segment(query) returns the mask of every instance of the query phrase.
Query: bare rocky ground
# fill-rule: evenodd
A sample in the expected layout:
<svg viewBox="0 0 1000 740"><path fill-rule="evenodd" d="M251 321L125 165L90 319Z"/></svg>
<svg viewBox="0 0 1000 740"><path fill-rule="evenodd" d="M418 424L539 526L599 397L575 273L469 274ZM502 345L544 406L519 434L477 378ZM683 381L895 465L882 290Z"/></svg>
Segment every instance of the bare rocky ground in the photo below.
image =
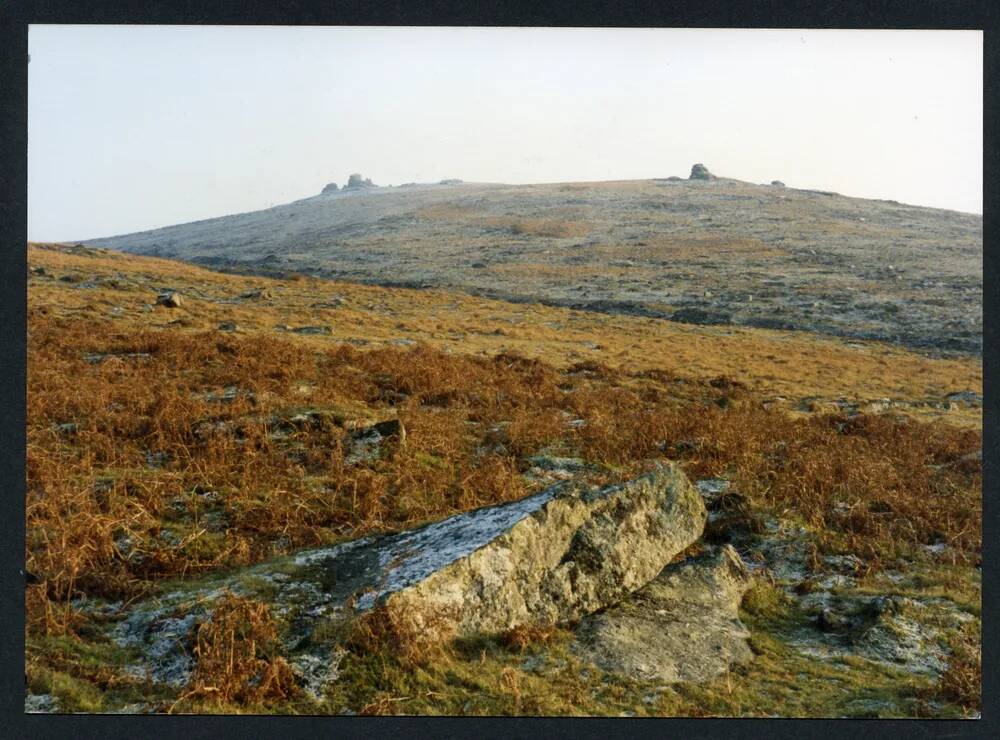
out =
<svg viewBox="0 0 1000 740"><path fill-rule="evenodd" d="M982 349L982 216L774 185L761 185L721 178L712 180L660 180L529 185L469 184L410 185L333 191L273 208L132 234L87 240L87 244L196 262L219 269L277 275L293 272L386 285L444 288L515 301L539 302L600 311L643 315L699 324L725 324L792 329L892 342L938 354L980 354Z"/></svg>

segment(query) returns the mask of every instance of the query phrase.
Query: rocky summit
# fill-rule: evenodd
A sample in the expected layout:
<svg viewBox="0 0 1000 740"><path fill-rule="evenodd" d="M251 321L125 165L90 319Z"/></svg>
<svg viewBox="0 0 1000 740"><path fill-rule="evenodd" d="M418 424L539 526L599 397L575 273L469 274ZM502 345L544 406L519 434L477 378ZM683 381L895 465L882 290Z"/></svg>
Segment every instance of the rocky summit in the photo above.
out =
<svg viewBox="0 0 1000 740"><path fill-rule="evenodd" d="M711 173L705 165L700 163L696 163L692 167L689 179L694 180L713 180L717 179L715 175Z"/></svg>

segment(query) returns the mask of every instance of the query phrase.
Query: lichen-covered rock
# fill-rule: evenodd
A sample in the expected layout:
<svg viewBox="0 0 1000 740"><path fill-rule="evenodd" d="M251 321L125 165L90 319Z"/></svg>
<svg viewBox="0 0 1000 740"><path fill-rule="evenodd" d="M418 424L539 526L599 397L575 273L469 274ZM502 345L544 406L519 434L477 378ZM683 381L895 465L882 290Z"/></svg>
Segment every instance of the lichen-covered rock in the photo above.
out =
<svg viewBox="0 0 1000 740"><path fill-rule="evenodd" d="M227 592L269 603L272 614L290 624L284 639L292 665L316 666L316 659L329 660L332 645L317 636L319 628L342 623L382 605L403 632L429 641L461 634L502 631L521 624L573 621L615 603L653 579L674 556L701 537L707 513L699 495L678 467L670 463L628 483L597 489L572 481L561 483L520 501L478 509L418 529L390 536L366 538L270 561L134 605L129 616L112 630L116 642L140 650L155 680L180 685L193 668L187 652L193 628L210 616L213 603Z"/></svg>
<svg viewBox="0 0 1000 740"><path fill-rule="evenodd" d="M691 559L667 567L651 583L616 606L585 619L578 630L576 649L584 657L606 670L623 674L634 679L667 683L682 681L705 681L723 672L732 664L751 661L752 653L748 644L749 632L739 619L738 608L752 581L749 571L733 548L727 544L715 554Z"/></svg>
<svg viewBox="0 0 1000 740"><path fill-rule="evenodd" d="M700 537L707 516L701 498L680 470L671 464L623 485L591 491L572 485L556 486L515 504L482 509L403 535L382 547L379 558L381 576L378 586L359 596L359 607L383 603L408 621L410 629L459 633L494 632L529 623L544 624L570 621L615 603L653 578L672 558Z"/></svg>

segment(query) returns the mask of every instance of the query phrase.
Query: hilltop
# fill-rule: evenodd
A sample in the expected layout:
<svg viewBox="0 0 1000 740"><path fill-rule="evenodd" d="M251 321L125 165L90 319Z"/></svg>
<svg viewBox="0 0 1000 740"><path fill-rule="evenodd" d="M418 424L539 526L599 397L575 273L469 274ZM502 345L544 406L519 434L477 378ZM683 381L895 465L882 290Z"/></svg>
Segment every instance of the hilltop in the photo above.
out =
<svg viewBox="0 0 1000 740"><path fill-rule="evenodd" d="M88 245L188 261L224 270L278 276L296 273L381 285L442 289L508 300L669 319L686 323L801 330L846 337L881 340L940 354L981 354L982 344L982 217L774 184L757 185L723 177L526 185L468 183L452 180L437 184L378 187L356 175L352 185L265 210L216 218L133 234L85 240Z"/></svg>

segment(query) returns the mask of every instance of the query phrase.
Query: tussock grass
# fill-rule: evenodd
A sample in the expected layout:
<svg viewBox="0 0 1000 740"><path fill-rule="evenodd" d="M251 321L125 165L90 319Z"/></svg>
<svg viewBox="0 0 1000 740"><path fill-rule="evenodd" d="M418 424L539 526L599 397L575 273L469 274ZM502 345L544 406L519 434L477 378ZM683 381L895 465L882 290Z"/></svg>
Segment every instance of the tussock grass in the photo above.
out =
<svg viewBox="0 0 1000 740"><path fill-rule="evenodd" d="M291 669L278 653L278 632L267 605L227 594L218 603L210 620L201 624L197 631L194 651L196 666L190 688L173 705L198 698L221 704L250 704L275 700L286 700L297 694L298 688Z"/></svg>

